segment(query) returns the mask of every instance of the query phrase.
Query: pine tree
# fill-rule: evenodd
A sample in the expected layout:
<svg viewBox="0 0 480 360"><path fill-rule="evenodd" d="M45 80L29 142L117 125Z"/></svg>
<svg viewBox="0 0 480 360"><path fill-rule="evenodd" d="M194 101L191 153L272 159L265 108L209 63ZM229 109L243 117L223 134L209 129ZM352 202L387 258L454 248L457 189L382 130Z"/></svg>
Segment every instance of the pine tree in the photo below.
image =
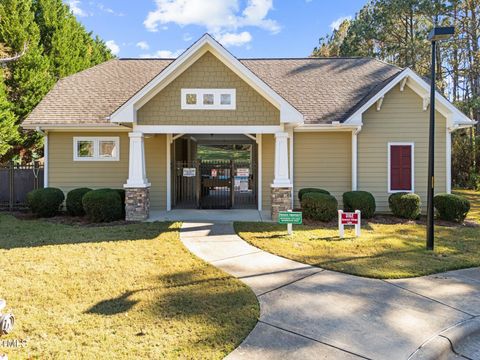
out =
<svg viewBox="0 0 480 360"><path fill-rule="evenodd" d="M6 154L11 148L14 143L18 142L20 138L19 136L18 127L16 124L16 118L11 108L12 108L11 103L8 101L5 86L3 80L3 72L0 67L0 157Z"/></svg>

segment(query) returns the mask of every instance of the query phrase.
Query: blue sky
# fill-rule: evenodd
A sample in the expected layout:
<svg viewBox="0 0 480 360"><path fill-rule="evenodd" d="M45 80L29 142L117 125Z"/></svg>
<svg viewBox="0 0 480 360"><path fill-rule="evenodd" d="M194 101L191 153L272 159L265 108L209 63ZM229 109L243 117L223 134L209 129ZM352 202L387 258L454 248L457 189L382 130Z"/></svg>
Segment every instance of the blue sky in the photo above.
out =
<svg viewBox="0 0 480 360"><path fill-rule="evenodd" d="M367 0L181 0L63 0L71 6L72 11L88 30L100 35L118 57L175 57L203 34L209 32L236 56L241 58L262 57L303 57L309 55L321 36L327 34L342 18L354 16Z"/></svg>

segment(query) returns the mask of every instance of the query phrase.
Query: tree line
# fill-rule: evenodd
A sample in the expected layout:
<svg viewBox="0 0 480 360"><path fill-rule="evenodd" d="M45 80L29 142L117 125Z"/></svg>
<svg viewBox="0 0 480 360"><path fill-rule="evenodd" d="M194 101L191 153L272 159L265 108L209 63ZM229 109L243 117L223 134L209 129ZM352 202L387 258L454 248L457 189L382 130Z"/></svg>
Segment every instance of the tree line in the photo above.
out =
<svg viewBox="0 0 480 360"><path fill-rule="evenodd" d="M320 38L318 46L314 48L312 56L321 57L348 56L366 56L380 59L403 68L409 67L424 77L430 77L431 45L427 38L428 34L435 24L439 26L455 26L455 36L450 40L439 43L436 55L437 63L435 83L438 89L450 100L470 117L480 121L480 0L370 0L356 15L353 19L344 21L332 33ZM454 186L476 188L480 187L480 138L479 126L475 129L456 131L453 137L452 180Z"/></svg>
<svg viewBox="0 0 480 360"><path fill-rule="evenodd" d="M33 158L42 156L43 138L34 131L23 131L19 125L47 93L59 79L103 62L113 57L110 51L98 36L94 36L81 25L62 0L0 0L0 59L12 58L17 60L4 62L0 68L0 164L13 159L19 162L29 162Z"/></svg>

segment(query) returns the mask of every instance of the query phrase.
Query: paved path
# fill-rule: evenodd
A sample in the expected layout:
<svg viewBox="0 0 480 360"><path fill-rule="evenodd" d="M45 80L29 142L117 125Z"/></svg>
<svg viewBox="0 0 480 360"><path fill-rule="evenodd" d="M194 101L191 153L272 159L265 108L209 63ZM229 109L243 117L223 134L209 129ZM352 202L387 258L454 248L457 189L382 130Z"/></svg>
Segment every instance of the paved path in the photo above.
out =
<svg viewBox="0 0 480 360"><path fill-rule="evenodd" d="M480 359L480 332L464 332L480 322L476 316L480 316L480 269L470 269L413 279L384 281L358 277L321 269L272 255L248 244L236 235L231 223L184 223L180 237L190 251L217 267L245 282L257 294L261 311L259 322L242 344L226 358L231 359L339 359L407 359L411 356L416 359ZM462 345L461 339L454 350L464 356L453 353L450 342L454 338L464 338L468 336L474 340Z"/></svg>

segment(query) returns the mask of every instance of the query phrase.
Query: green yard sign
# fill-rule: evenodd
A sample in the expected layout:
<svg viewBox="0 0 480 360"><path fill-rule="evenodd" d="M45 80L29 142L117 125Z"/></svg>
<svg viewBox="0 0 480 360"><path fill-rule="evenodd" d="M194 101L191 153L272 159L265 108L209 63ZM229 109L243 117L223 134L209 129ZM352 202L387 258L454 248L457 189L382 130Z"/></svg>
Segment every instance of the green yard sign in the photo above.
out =
<svg viewBox="0 0 480 360"><path fill-rule="evenodd" d="M302 224L302 212L297 212L285 211L283 212L279 212L278 221L279 224L293 224L298 225Z"/></svg>

